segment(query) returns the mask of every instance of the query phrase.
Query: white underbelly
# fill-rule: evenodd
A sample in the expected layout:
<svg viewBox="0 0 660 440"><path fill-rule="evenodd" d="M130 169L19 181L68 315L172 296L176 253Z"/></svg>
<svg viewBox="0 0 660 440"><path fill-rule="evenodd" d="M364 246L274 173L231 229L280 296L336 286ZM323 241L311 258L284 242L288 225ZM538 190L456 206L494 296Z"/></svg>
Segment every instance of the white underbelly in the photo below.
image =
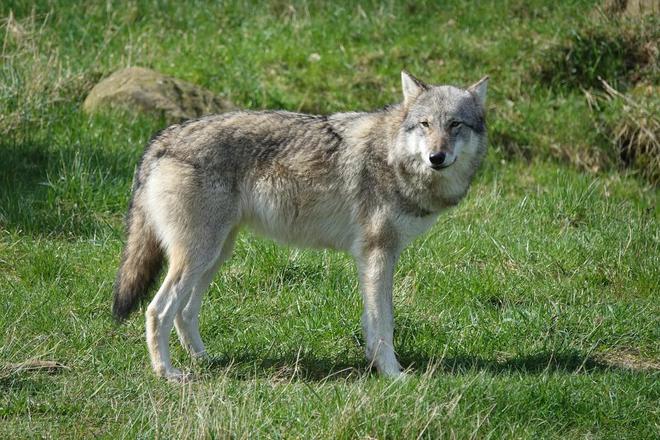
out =
<svg viewBox="0 0 660 440"><path fill-rule="evenodd" d="M261 235L271 238L284 244L308 248L327 248L343 250L350 250L356 233L355 223L351 221L351 215L345 207L340 205L318 205L308 206L304 209L295 206L277 205L270 203L261 203L244 211L242 223L250 229Z"/></svg>

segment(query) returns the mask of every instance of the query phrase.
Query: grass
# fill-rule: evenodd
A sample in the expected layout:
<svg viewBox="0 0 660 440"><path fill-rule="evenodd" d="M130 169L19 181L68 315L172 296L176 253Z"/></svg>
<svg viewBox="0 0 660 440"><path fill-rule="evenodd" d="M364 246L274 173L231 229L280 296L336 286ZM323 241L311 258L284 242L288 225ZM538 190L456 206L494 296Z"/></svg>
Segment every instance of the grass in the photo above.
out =
<svg viewBox="0 0 660 440"><path fill-rule="evenodd" d="M657 189L634 170L592 162L595 150L611 156L611 145L594 126L602 123L579 87L564 87L535 77L542 55L559 49L590 22L591 2L481 2L467 8L458 2L343 4L268 2L257 8L238 1L221 4L142 1L106 6L87 2L68 8L51 1L1 3L5 34L0 71L0 312L0 438L65 437L510 438L657 438L660 428L660 330L658 301L660 237ZM485 166L466 200L404 252L395 277L396 348L411 377L395 383L372 375L365 360L359 322L360 306L355 270L349 257L333 252L288 249L245 232L239 237L234 258L218 273L202 309L202 335L215 360L203 365L192 364L172 338L175 363L196 373L198 381L178 386L156 379L149 368L140 315L117 327L109 317L111 289L123 241L122 223L134 168L145 142L164 122L117 112L91 117L81 114L81 103L94 81L117 68L134 64L150 67L206 87L246 108L281 108L317 112L375 108L400 99L398 73L402 66L431 81L467 84L487 73L492 77L489 118L492 142Z"/></svg>
<svg viewBox="0 0 660 440"><path fill-rule="evenodd" d="M607 78L617 87L625 86L629 87L644 78L658 75L660 67L658 56L659 23L656 17L640 20L632 20L594 12L594 23L572 32L559 43L547 49L537 72L543 82L558 88L571 89L602 88L601 78Z"/></svg>

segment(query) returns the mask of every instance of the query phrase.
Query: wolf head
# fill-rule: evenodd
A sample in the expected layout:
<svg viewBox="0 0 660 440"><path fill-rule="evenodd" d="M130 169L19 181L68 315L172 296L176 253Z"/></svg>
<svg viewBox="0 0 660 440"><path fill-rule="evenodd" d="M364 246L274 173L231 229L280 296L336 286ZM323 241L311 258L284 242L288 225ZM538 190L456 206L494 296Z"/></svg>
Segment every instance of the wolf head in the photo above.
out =
<svg viewBox="0 0 660 440"><path fill-rule="evenodd" d="M482 79L466 89L462 89L447 85L439 86L427 85L405 71L401 72L404 101L403 106L405 115L394 150L397 159L403 159L423 172L442 173L463 162L467 165L474 162L475 157L481 157L484 151L486 130L485 119L485 105L488 77Z"/></svg>

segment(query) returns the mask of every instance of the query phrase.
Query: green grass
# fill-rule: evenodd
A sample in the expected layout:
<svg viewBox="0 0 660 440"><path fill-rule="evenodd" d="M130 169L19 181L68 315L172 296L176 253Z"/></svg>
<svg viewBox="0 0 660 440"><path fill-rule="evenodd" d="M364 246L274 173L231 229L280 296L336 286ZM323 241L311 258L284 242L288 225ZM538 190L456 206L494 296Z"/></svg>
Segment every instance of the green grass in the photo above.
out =
<svg viewBox="0 0 660 440"><path fill-rule="evenodd" d="M483 2L467 7L459 2L345 4L269 2L255 8L246 2L208 3L144 1L107 6L82 3L75 8L54 2L2 2L0 15L6 18L0 82L0 438L66 437L355 438L657 438L660 433L660 304L660 234L657 190L633 171L611 166L593 173L593 152L612 155L579 88L550 85L534 75L544 58L590 23L591 2ZM246 108L282 108L315 112L372 109L400 99L398 71L403 67L429 81L467 84L491 74L490 107L491 151L467 199L403 254L395 277L395 343L401 362L411 370L407 380L395 383L369 372L359 326L360 306L355 267L348 256L338 253L285 248L245 232L238 239L235 255L217 275L202 309L202 335L214 359L210 364L194 365L171 337L175 364L194 371L198 380L183 386L164 382L151 374L144 338L144 321L139 314L120 327L110 320L111 289L123 241L122 219L127 206L132 174L144 143L164 122L115 112L88 118L79 107L94 80L128 64L147 66L202 85ZM65 366L54 371L16 370L15 365L34 359L56 361ZM318 62L308 61L312 52L321 55Z"/></svg>

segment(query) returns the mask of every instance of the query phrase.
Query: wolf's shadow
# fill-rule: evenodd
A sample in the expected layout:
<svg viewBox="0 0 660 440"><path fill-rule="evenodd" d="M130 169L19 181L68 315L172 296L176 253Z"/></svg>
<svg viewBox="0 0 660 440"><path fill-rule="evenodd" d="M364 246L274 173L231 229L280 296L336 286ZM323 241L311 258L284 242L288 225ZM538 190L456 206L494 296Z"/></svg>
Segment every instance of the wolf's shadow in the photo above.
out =
<svg viewBox="0 0 660 440"><path fill-rule="evenodd" d="M544 373L585 374L623 369L601 361L588 354L575 350L566 350L561 352L541 351L533 354L516 356L505 360L465 354L435 358L410 352L399 353L400 362L410 375L417 376L425 375L433 377L462 375L482 371L495 375L509 374L514 373L532 375ZM222 370L234 378L254 379L255 376L267 378L280 377L313 382L324 381L357 379L367 374L376 374L376 370L366 360L317 357L309 353L302 356L298 353L291 353L280 356L260 359L256 353L244 353L239 356L213 358L206 363L207 372L212 375Z"/></svg>

